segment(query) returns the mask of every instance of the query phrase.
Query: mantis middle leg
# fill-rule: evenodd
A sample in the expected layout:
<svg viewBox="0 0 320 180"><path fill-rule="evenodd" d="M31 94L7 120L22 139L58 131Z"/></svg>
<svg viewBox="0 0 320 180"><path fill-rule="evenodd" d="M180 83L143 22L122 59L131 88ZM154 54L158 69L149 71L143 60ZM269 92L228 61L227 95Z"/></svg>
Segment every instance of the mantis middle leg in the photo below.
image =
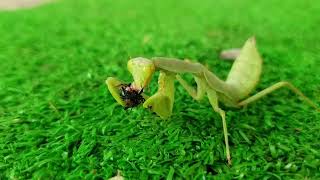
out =
<svg viewBox="0 0 320 180"><path fill-rule="evenodd" d="M197 84L197 92L194 88L187 84L188 83L184 80L178 75L176 75L177 80L180 82L180 83L194 99L199 100L203 97L206 92L207 92L208 97L209 101L213 108L215 112L219 113L222 119L223 129L225 142L226 148L226 153L228 164L232 165L231 164L231 159L229 147L228 136L227 127L225 117L225 112L221 109L219 108L218 103L218 97L216 92L208 87L207 88L206 82L205 80L200 78L201 77L194 76Z"/></svg>
<svg viewBox="0 0 320 180"><path fill-rule="evenodd" d="M202 79L196 76L194 76L194 78L197 84L197 90L196 90L188 84L185 80L180 77L182 76L176 75L176 78L179 82L185 89L194 99L199 101L200 100L204 97L206 89L206 84L205 80Z"/></svg>
<svg viewBox="0 0 320 180"><path fill-rule="evenodd" d="M313 102L308 98L299 90L294 86L291 83L282 81L283 82L279 82L265 89L250 97L238 103L239 106L244 106L255 101L256 101L261 98L278 89L285 87L289 88L292 91L300 97L302 98L302 100L309 104L311 106L320 111L320 108Z"/></svg>
<svg viewBox="0 0 320 180"><path fill-rule="evenodd" d="M218 102L218 98L217 93L213 90L209 88L207 88L207 93L209 101L213 108L215 112L219 113L222 119L223 129L225 142L226 148L226 154L227 160L229 165L231 165L231 159L229 147L228 136L227 126L225 116L225 111L223 111L220 107L219 109Z"/></svg>

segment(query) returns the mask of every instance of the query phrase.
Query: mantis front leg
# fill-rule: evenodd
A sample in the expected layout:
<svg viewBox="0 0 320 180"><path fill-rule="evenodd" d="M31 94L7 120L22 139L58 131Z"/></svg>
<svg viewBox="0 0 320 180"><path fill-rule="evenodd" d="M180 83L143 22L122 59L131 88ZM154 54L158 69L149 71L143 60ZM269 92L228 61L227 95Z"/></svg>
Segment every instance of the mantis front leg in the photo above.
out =
<svg viewBox="0 0 320 180"><path fill-rule="evenodd" d="M125 103L121 97L120 94L119 86L120 86L125 83L124 82L113 77L109 77L106 81L106 85L107 85L110 92L115 99L120 105L125 107Z"/></svg>
<svg viewBox="0 0 320 180"><path fill-rule="evenodd" d="M150 109L162 118L165 119L171 116L173 107L174 99L174 83L175 77L174 73L169 72L161 70L160 73L158 83L159 87L157 92L146 100L143 105L144 108L148 108Z"/></svg>

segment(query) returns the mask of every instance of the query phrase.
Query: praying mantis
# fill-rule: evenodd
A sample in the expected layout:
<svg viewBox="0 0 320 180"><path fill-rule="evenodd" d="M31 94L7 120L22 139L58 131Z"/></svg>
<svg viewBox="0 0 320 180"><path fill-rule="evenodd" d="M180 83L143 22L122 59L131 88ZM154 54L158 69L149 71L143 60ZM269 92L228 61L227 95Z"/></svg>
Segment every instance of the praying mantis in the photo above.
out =
<svg viewBox="0 0 320 180"><path fill-rule="evenodd" d="M276 83L257 93L251 96L248 95L255 89L260 77L262 69L262 59L257 49L255 37L251 37L245 43L241 50L239 55L234 62L225 82L213 73L205 66L199 63L186 60L181 60L173 58L155 57L150 59L139 57L128 60L128 69L133 77L133 82L128 84L113 77L109 77L106 81L109 90L112 95L119 104L127 108L136 106L140 104L154 112L162 118L165 119L171 116L174 100L174 81L177 80L192 98L198 101L202 100L206 95L211 105L213 110L219 114L222 120L223 131L224 135L226 157L228 164L231 164L231 158L229 145L225 111L219 107L219 101L226 106L240 108L254 102L272 92L283 87L287 87L304 100L306 103L320 111L319 107L308 98L298 89L290 83L283 81ZM158 91L150 97L142 91L149 85L152 76L156 70L160 71L158 82ZM188 84L180 75L185 73L189 73L193 76L197 86L196 89Z"/></svg>

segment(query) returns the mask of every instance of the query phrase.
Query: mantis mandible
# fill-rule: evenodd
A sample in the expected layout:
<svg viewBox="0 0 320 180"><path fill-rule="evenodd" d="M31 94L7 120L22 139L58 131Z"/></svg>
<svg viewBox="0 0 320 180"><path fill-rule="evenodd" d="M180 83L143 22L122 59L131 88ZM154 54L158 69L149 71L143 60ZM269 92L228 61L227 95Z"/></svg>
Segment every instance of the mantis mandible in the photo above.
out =
<svg viewBox="0 0 320 180"><path fill-rule="evenodd" d="M148 108L164 119L171 117L174 100L174 82L176 79L195 100L200 100L207 96L214 111L221 116L223 128L224 138L226 149L226 157L229 165L231 163L231 159L229 147L227 126L226 121L226 112L219 107L219 101L227 106L239 108L247 105L261 98L274 91L283 87L287 87L304 100L308 104L320 111L319 107L308 98L299 90L289 82L282 81L274 84L259 92L249 97L248 96L255 88L260 78L262 67L262 59L257 49L255 38L251 37L246 41L234 63L226 80L224 81L219 78L200 63L180 60L172 58L156 57L149 59L140 57L132 59L128 61L128 68L134 79L133 83L127 84L113 77L109 77L106 81L109 90L112 95L119 104L125 107L134 107L142 103L144 108ZM142 92L149 84L152 76L156 70L160 71L158 82L159 86L158 91L150 97ZM188 73L192 74L197 85L196 89L189 85L179 74Z"/></svg>

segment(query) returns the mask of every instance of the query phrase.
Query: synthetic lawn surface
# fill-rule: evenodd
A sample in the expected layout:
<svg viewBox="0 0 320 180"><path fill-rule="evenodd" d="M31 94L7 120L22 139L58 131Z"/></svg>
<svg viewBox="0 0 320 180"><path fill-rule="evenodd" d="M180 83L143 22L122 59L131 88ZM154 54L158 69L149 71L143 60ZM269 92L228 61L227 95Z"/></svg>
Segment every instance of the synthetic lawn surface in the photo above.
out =
<svg viewBox="0 0 320 180"><path fill-rule="evenodd" d="M316 103L320 105L320 40L319 36L320 30L320 1L267 0L263 1L234 1L228 0L214 1L168 0L156 1L66 0L32 9L0 13L0 179L25 179L30 178L51 179L108 178L114 176L120 170L123 176L130 179L188 178L201 179L205 178L286 179L320 179L320 115L287 90L280 90L243 109L234 109L224 108L227 112L227 118L233 166L226 166L221 119L219 115L213 112L208 102L196 103L177 83L176 98L173 116L167 120L163 120L142 107L126 111L117 105L107 90L104 81L108 76L115 76L129 82L131 78L126 69L126 61L132 57L142 57L164 56L193 59L205 64L221 78L225 78L231 66L230 62L219 60L219 51L226 48L240 47L249 36L256 35L259 49L264 59L263 75L255 92L281 80L288 80L299 88ZM156 76L150 88L153 93L156 89Z"/></svg>

